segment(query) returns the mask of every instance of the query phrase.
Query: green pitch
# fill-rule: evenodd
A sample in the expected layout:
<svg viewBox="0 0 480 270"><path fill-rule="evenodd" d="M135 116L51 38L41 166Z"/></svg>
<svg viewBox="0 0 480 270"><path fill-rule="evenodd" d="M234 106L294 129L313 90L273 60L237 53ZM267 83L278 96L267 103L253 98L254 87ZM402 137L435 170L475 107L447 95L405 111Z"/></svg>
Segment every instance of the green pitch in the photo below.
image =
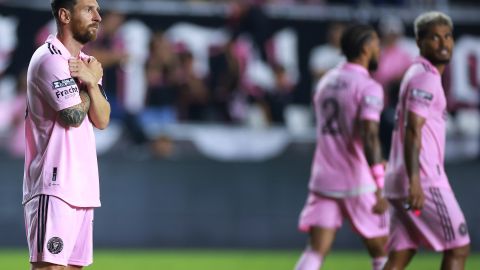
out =
<svg viewBox="0 0 480 270"><path fill-rule="evenodd" d="M130 270L134 269L151 270L189 270L193 269L198 270L292 270L301 251L259 251L191 250L183 251L161 250L95 250L95 264L85 269L94 270ZM352 252L334 251L327 259L322 270L348 269L357 270L370 270L370 261L365 252ZM28 269L27 252L20 250L0 250L0 269ZM419 253L408 269L412 270L439 269L441 257L437 254L425 253ZM480 269L480 254L472 254L465 269Z"/></svg>

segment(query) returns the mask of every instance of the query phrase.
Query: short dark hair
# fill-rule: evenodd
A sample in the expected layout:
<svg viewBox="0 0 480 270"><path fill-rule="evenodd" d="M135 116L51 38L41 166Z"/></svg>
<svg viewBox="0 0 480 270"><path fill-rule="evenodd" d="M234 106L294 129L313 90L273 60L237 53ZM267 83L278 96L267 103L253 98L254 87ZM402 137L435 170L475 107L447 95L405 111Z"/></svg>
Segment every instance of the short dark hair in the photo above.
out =
<svg viewBox="0 0 480 270"><path fill-rule="evenodd" d="M62 8L69 9L67 10L73 11L73 9L77 2L77 0L51 0L51 7L53 16L58 20L58 11Z"/></svg>
<svg viewBox="0 0 480 270"><path fill-rule="evenodd" d="M347 27L343 33L341 39L341 49L343 54L344 54L348 61L352 60L360 56L364 45L370 40L375 32L375 30L372 26L365 24L354 24Z"/></svg>
<svg viewBox="0 0 480 270"><path fill-rule="evenodd" d="M452 21L450 17L444 13L436 11L429 11L431 12L426 12L420 15L415 19L414 23L414 27L415 37L420 40L424 38L427 34L430 26L437 25L444 25L449 26L453 31L453 25Z"/></svg>

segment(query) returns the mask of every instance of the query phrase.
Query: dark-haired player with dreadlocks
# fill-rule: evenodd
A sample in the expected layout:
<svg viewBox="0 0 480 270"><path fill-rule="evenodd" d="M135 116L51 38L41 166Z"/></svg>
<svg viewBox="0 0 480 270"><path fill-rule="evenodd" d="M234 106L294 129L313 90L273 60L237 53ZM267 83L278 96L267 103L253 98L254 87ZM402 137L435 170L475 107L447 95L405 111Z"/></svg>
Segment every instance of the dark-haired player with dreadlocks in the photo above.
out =
<svg viewBox="0 0 480 270"><path fill-rule="evenodd" d="M317 125L317 144L311 172L308 198L299 220L299 229L309 233L309 242L296 266L295 270L318 270L331 247L337 230L342 224L344 217L350 221L354 229L362 238L372 259L372 269L381 270L386 260L385 245L387 241L388 229L388 220L386 212L388 203L382 196L384 170L378 133L380 114L383 108L383 91L380 85L370 77L369 71L375 70L380 51L378 35L371 26L358 24L348 27L344 32L341 39L342 52L346 56L347 62L330 71L319 81L314 97L314 103Z"/></svg>

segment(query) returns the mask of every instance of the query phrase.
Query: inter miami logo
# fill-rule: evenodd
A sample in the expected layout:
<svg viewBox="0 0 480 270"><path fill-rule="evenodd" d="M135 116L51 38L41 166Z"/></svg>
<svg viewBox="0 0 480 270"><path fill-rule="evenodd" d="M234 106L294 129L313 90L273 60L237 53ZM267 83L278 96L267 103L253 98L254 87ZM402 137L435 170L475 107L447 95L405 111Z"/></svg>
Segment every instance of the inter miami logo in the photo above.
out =
<svg viewBox="0 0 480 270"><path fill-rule="evenodd" d="M468 234L468 229L466 224L465 223L461 223L458 229L461 236L464 236Z"/></svg>
<svg viewBox="0 0 480 270"><path fill-rule="evenodd" d="M47 246L47 248L49 252L53 254L57 254L61 252L63 248L63 242L61 238L57 237L53 237L48 241Z"/></svg>

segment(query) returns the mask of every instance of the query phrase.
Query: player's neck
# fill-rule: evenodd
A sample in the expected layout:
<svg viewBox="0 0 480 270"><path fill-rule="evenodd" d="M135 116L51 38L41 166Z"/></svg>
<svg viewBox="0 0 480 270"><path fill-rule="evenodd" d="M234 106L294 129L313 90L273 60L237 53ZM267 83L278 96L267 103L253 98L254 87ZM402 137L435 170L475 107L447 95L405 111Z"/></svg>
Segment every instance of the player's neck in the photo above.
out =
<svg viewBox="0 0 480 270"><path fill-rule="evenodd" d="M64 31L59 31L57 35L58 40L60 40L60 41L70 53L73 57L78 57L83 46L83 44L82 44L73 38L73 36L70 32Z"/></svg>
<svg viewBox="0 0 480 270"><path fill-rule="evenodd" d="M434 65L440 74L441 75L443 75L444 71L446 67L446 65L444 64L436 64L438 65Z"/></svg>
<svg viewBox="0 0 480 270"><path fill-rule="evenodd" d="M360 57L349 61L350 63L357 64L365 68L366 69L368 69L368 65L369 61L363 57Z"/></svg>
<svg viewBox="0 0 480 270"><path fill-rule="evenodd" d="M446 64L444 63L438 62L436 63L429 58L422 54L421 55L423 58L428 60L430 64L434 66L436 68L440 75L442 75L444 73L446 66Z"/></svg>

